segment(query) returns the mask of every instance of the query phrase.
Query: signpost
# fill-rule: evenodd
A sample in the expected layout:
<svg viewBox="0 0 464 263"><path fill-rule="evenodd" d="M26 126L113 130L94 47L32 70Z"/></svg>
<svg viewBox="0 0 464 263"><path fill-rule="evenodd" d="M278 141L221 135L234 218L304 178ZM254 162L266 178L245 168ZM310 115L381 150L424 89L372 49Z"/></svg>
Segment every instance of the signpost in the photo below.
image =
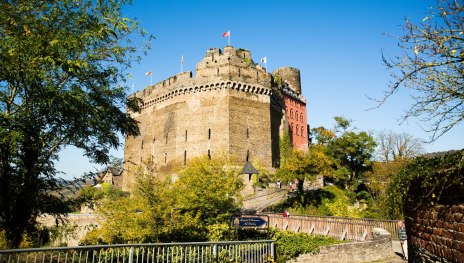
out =
<svg viewBox="0 0 464 263"><path fill-rule="evenodd" d="M245 230L249 229L258 230L263 230L267 231L267 234L269 234L269 219L268 215L260 215L258 214L254 215L244 214L240 214L238 215L233 215L231 218L231 226L236 229L239 230Z"/></svg>

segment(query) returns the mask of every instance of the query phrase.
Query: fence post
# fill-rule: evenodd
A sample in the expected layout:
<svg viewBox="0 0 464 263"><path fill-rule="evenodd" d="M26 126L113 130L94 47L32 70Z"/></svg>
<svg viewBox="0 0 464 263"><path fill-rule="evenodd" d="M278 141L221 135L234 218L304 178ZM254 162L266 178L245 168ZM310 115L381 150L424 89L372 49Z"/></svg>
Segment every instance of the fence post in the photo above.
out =
<svg viewBox="0 0 464 263"><path fill-rule="evenodd" d="M271 242L271 251L270 251L272 259L275 260L275 253L274 246L274 242Z"/></svg>
<svg viewBox="0 0 464 263"><path fill-rule="evenodd" d="M213 247L213 256L217 261L218 257L218 253L217 248L218 250L217 244L214 244Z"/></svg>
<svg viewBox="0 0 464 263"><path fill-rule="evenodd" d="M129 263L133 263L134 249L134 247L131 247L129 253L129 257L128 261Z"/></svg>

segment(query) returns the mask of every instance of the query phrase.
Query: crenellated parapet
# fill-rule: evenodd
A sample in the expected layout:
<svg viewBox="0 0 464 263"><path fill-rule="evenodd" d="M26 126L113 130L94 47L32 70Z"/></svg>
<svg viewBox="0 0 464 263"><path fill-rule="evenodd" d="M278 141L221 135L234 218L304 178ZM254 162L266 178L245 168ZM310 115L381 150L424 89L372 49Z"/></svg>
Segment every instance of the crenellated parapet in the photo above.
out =
<svg viewBox="0 0 464 263"><path fill-rule="evenodd" d="M165 93L157 94L157 97L150 97L147 99L143 99L142 109L148 108L152 106L166 101L174 98L178 96L194 94L198 93L224 89L227 90L232 90L260 95L272 96L272 89L268 87L264 87L260 85L256 84L250 84L241 82L229 81L222 81L220 82L212 83L208 84L198 85L187 87L179 87L175 89L166 91Z"/></svg>

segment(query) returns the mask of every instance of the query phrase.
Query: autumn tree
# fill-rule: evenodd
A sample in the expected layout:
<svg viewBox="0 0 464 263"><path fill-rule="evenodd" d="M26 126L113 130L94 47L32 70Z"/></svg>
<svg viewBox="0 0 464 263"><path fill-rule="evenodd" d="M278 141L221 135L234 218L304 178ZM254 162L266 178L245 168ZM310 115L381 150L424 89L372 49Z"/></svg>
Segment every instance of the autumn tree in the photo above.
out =
<svg viewBox="0 0 464 263"><path fill-rule="evenodd" d="M140 30L138 22L123 15L121 8L130 1L123 0L117 1L64 0L60 1L25 1L13 0L0 2L0 110L0 229L4 230L9 247L17 247L26 228L35 222L37 215L45 212L57 214L63 211L64 200L52 192L63 187L64 182L58 179L55 167L59 151L69 144L83 150L90 160L97 163L108 163L108 150L121 145L119 134L138 135L137 123L124 111L127 105L129 110L138 111L136 99L126 101L125 70L139 60L137 47L144 47L137 40L145 42L144 32Z"/></svg>
<svg viewBox="0 0 464 263"><path fill-rule="evenodd" d="M324 145L318 144L310 146L307 152L297 150L293 150L279 170L277 176L287 181L288 180L299 179L298 189L298 193L303 193L303 183L306 181L314 181L318 175L330 176L332 175L334 163L332 158L327 155L327 149Z"/></svg>
<svg viewBox="0 0 464 263"><path fill-rule="evenodd" d="M425 153L422 141L407 133L396 133L392 131L387 131L383 130L378 132L376 137L377 147L377 155L380 160L385 162L394 161L416 157L420 155Z"/></svg>
<svg viewBox="0 0 464 263"><path fill-rule="evenodd" d="M413 91L413 102L403 117L403 121L411 117L421 117L428 127L424 129L430 134L430 141L434 141L449 130L461 123L464 118L464 16L464 2L457 0L439 0L437 7L431 9L430 14L417 23L406 18L404 27L405 35L398 37L399 45L404 55L391 59L383 57L384 64L391 70L392 81L383 98L377 101L379 106L400 89L405 88Z"/></svg>
<svg viewBox="0 0 464 263"><path fill-rule="evenodd" d="M314 128L313 128L311 132L314 136L317 144L327 145L330 141L336 138L336 135L334 131L326 128L322 126Z"/></svg>

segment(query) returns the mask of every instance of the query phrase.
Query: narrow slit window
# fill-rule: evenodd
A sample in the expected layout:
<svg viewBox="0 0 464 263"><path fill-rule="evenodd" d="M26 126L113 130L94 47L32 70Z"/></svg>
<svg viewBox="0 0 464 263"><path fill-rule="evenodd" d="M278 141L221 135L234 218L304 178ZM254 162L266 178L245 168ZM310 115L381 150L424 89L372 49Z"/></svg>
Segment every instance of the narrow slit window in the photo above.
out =
<svg viewBox="0 0 464 263"><path fill-rule="evenodd" d="M212 128L208 129L208 139L211 139L211 129Z"/></svg>
<svg viewBox="0 0 464 263"><path fill-rule="evenodd" d="M247 127L247 131L246 134L248 140L249 138L249 129Z"/></svg>
<svg viewBox="0 0 464 263"><path fill-rule="evenodd" d="M250 156L249 150L247 150L246 159L247 163L249 160L249 156L250 158L249 154Z"/></svg>
<svg viewBox="0 0 464 263"><path fill-rule="evenodd" d="M141 144L141 149L143 149L144 145L144 141L142 139Z"/></svg>
<svg viewBox="0 0 464 263"><path fill-rule="evenodd" d="M185 130L185 142L187 142L188 138L188 132L189 131Z"/></svg>
<svg viewBox="0 0 464 263"><path fill-rule="evenodd" d="M165 141L166 146L168 142L168 134L166 134Z"/></svg>
<svg viewBox="0 0 464 263"><path fill-rule="evenodd" d="M164 157L165 161L164 159L166 165L167 161L167 153L165 153L164 155L165 159Z"/></svg>
<svg viewBox="0 0 464 263"><path fill-rule="evenodd" d="M184 151L184 165L186 165L187 157L187 151Z"/></svg>
<svg viewBox="0 0 464 263"><path fill-rule="evenodd" d="M208 152L208 159L211 160L211 153L209 149Z"/></svg>

